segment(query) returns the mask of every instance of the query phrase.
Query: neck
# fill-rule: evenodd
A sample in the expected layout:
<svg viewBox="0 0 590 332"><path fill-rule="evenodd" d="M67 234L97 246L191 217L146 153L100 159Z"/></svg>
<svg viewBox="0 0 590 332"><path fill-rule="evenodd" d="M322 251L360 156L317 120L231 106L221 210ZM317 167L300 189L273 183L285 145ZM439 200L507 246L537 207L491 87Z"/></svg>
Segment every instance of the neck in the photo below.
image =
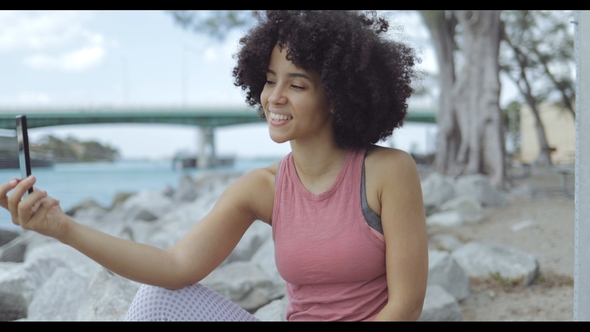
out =
<svg viewBox="0 0 590 332"><path fill-rule="evenodd" d="M344 162L346 155L346 151L337 147L336 143L332 135L331 139L320 139L309 141L294 140L290 142L297 173L302 183L311 191L315 193L324 191L336 178Z"/></svg>

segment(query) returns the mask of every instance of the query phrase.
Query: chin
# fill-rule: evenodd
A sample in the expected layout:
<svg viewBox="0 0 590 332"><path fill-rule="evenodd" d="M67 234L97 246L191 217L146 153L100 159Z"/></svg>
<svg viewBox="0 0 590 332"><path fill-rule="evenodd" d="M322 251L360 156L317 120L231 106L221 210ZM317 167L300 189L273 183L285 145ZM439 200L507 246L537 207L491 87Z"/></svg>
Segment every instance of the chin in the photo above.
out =
<svg viewBox="0 0 590 332"><path fill-rule="evenodd" d="M269 135L272 141L279 144L285 143L289 141L289 139L288 139L283 136L277 135L270 132Z"/></svg>

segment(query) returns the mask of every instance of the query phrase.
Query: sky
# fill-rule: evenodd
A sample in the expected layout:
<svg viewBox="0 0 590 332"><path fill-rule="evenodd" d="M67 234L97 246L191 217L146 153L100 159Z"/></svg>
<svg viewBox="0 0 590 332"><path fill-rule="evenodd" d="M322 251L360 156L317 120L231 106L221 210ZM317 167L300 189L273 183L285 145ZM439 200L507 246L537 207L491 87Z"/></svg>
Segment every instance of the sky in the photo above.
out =
<svg viewBox="0 0 590 332"><path fill-rule="evenodd" d="M244 31L235 30L222 42L182 29L167 12L155 11L0 11L0 109L9 109L114 106L218 106L245 107L244 94L234 86L231 74L234 64L232 56L237 50L237 41ZM198 137L196 128L177 125L140 125L136 124L88 125L49 127L29 130L32 142L49 133L64 138L70 135L83 140L94 140L118 148L124 158L167 158L179 151L196 152ZM216 129L216 148L219 154L247 157L284 155L290 151L289 144L276 144L270 140L265 123L220 128ZM395 31L392 36L402 39L415 48L422 59L421 68L427 72L437 72L427 30L423 27L416 12L393 13L393 19L404 27L403 34ZM407 151L432 152L436 130L434 126L408 125L394 134L393 145ZM428 97L412 101L409 106L434 107L434 99Z"/></svg>

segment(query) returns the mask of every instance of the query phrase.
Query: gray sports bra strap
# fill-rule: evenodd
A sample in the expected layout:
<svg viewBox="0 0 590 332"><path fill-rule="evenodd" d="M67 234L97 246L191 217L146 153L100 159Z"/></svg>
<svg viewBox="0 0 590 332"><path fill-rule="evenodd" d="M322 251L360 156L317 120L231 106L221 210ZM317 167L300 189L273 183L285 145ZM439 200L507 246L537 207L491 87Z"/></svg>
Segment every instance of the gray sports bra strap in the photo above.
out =
<svg viewBox="0 0 590 332"><path fill-rule="evenodd" d="M365 176L365 172L364 159L363 161L362 171L361 190L361 205L363 214L369 226L377 231L383 235L383 231L381 219L368 205L366 193Z"/></svg>

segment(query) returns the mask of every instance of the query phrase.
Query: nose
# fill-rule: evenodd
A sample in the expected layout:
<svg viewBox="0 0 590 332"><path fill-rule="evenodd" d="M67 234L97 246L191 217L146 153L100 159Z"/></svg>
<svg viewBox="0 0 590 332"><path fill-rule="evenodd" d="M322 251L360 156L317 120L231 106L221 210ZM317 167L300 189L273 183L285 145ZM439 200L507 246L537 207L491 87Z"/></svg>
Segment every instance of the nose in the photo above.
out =
<svg viewBox="0 0 590 332"><path fill-rule="evenodd" d="M282 85L276 85L273 89L271 93L268 98L268 102L274 105L280 105L286 103L287 99L281 86Z"/></svg>

